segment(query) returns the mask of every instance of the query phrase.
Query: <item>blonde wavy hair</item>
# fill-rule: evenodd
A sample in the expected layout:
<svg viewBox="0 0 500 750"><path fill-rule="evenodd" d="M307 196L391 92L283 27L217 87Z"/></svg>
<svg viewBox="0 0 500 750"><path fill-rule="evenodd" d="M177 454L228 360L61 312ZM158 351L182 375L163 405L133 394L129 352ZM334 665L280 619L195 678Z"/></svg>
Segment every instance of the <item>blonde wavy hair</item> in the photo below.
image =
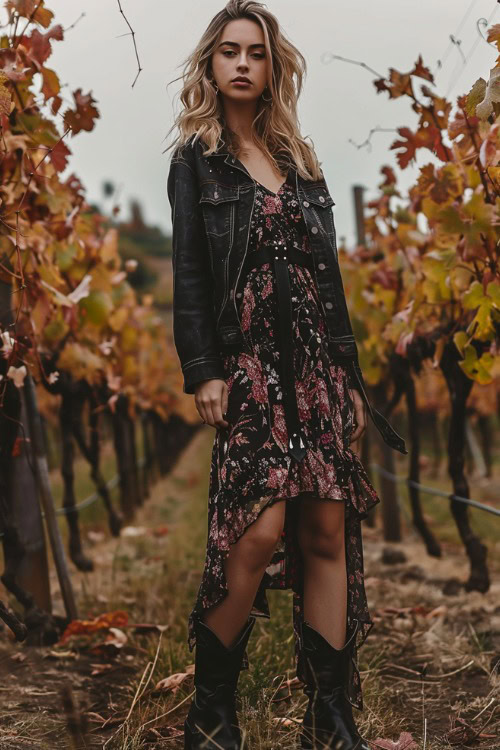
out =
<svg viewBox="0 0 500 750"><path fill-rule="evenodd" d="M238 158L240 149L238 136L226 124L222 104L212 84L211 57L216 48L225 25L233 19L246 18L259 23L263 31L267 56L271 63L271 79L267 85L272 97L271 102L265 102L260 96L255 117L252 124L255 144L263 151L280 172L291 164L305 180L318 180L324 177L313 147L300 135L297 112L297 102L301 92L306 68L305 58L300 52L285 36L276 17L266 9L265 5L255 0L229 0L224 9L214 16L193 52L183 61L183 74L173 81L183 79L184 83L179 96L184 106L167 135L177 128L179 132L177 137L166 150L176 147L181 147L193 136L202 140L208 148L203 152L204 157L216 152L219 139L223 138L231 154Z"/></svg>

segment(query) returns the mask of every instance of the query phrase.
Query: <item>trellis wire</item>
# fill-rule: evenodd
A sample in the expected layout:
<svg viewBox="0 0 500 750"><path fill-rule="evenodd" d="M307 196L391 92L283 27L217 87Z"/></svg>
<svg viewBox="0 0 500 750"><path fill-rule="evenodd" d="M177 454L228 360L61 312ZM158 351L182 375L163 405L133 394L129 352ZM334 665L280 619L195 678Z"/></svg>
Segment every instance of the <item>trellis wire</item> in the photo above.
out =
<svg viewBox="0 0 500 750"><path fill-rule="evenodd" d="M67 509L63 507L55 509L56 515L69 515L70 513L74 513L95 503L100 497L99 492L93 492L92 494L71 508ZM113 489L119 484L119 475L117 474L106 482L107 489ZM144 456L137 461L138 468L142 468L146 462ZM42 519L46 515L41 511ZM0 533L0 538L4 537L4 533Z"/></svg>
<svg viewBox="0 0 500 750"><path fill-rule="evenodd" d="M424 493L447 498L447 499L461 502L481 510L500 516L500 510L493 507L468 498L461 497L453 493L448 493L440 489L423 485L415 481L402 476L394 474L383 467L376 463L370 463L369 466L387 478L394 482L403 482L413 487L417 487Z"/></svg>

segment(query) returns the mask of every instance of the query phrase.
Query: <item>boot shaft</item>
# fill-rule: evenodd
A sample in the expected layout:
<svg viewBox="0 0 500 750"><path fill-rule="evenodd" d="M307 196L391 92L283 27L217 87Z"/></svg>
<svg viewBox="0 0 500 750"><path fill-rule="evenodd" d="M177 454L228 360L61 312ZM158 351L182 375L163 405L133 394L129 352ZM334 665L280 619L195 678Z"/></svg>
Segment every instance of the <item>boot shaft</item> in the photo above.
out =
<svg viewBox="0 0 500 750"><path fill-rule="evenodd" d="M231 648L227 648L220 640L213 630L200 620L196 622L196 642L195 665L195 675L194 679L195 687L201 685L206 689L214 689L223 684L235 689L242 663L245 650L255 622L255 617L248 620L238 636L236 642Z"/></svg>
<svg viewBox="0 0 500 750"><path fill-rule="evenodd" d="M314 628L304 621L302 625L302 638L303 652L307 681L304 691L308 695L318 689L326 689L330 692L340 690L345 687L350 660L352 656L357 630L357 626L342 648L338 649L333 646Z"/></svg>
<svg viewBox="0 0 500 750"><path fill-rule="evenodd" d="M223 750L240 750L241 737L236 710L236 688L246 646L255 622L255 617L249 619L239 634L235 644L229 649L223 644L214 632L201 620L196 620L196 646L194 682L195 686L195 694L185 721L185 748L191 750L219 748ZM214 742L206 742L206 735L213 737Z"/></svg>

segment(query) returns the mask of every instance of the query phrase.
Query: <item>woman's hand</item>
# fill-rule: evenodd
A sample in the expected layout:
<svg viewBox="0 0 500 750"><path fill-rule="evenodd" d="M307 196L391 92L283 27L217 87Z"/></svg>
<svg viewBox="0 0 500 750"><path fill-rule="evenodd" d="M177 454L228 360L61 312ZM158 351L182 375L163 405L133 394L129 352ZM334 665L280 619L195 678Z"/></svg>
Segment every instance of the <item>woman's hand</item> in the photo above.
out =
<svg viewBox="0 0 500 750"><path fill-rule="evenodd" d="M358 440L365 431L367 424L367 414L366 405L359 391L355 389L349 389L354 403L356 426L350 437L350 444Z"/></svg>
<svg viewBox="0 0 500 750"><path fill-rule="evenodd" d="M221 379L212 378L212 379L202 381L195 386L195 405L203 421L211 426L220 428L229 426L229 423L222 417L226 414L228 402L228 391L226 382Z"/></svg>

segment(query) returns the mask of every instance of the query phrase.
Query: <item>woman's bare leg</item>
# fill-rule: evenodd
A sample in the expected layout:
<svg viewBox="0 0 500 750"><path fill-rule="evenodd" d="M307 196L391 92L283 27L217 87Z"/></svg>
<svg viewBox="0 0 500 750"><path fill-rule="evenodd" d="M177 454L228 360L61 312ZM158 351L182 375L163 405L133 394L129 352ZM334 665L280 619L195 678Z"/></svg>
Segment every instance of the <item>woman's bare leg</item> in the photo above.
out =
<svg viewBox="0 0 500 750"><path fill-rule="evenodd" d="M237 542L231 546L229 553L224 562L224 567L228 588L228 592L224 599L205 613L203 620L216 634L225 646L230 649L247 620L258 588L265 570L269 563L282 533L285 514L285 500L279 500L262 512L258 519L249 526Z"/></svg>
<svg viewBox="0 0 500 750"><path fill-rule="evenodd" d="M345 556L344 521L344 501L332 501L306 498L301 501L298 535L305 566L304 595L304 617L334 648L340 648L345 644L347 607L347 576Z"/></svg>

